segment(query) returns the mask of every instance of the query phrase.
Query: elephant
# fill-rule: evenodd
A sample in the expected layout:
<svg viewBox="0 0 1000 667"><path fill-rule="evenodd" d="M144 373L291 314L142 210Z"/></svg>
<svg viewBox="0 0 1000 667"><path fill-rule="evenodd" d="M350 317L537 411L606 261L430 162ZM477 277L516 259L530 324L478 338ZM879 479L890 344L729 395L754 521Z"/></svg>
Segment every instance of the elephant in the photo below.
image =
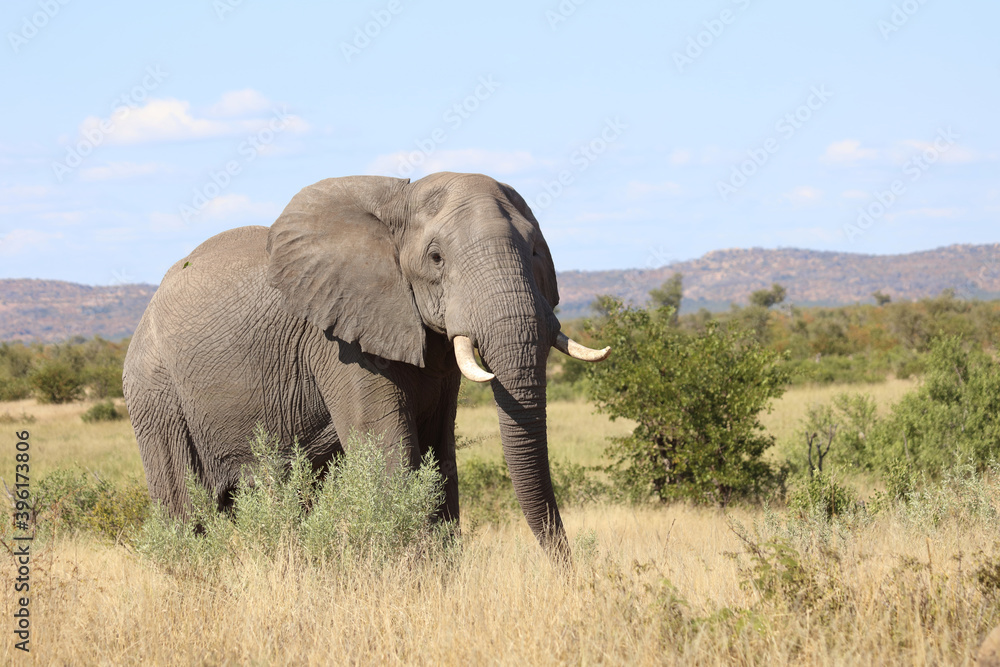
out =
<svg viewBox="0 0 1000 667"><path fill-rule="evenodd" d="M386 465L416 468L427 451L433 451L444 482L443 500L434 518L459 523L455 422L461 374L476 382L490 382L498 413L503 452L521 509L538 542L549 554L570 555L550 476L546 427L546 361L551 347L580 360L600 361L611 349L592 350L563 335L554 310L559 300L554 264L537 220L523 198L511 187L484 175L441 172L414 181L373 175L324 179L299 191L271 226L244 226L212 236L168 270L144 313L127 350L122 384L151 496L175 516L185 516L189 504L184 480L189 470L225 510L252 455L247 437L259 422L290 451L295 439L316 469L324 469L343 449L351 432L384 434L383 443L396 443ZM476 348L486 369L477 365Z"/></svg>

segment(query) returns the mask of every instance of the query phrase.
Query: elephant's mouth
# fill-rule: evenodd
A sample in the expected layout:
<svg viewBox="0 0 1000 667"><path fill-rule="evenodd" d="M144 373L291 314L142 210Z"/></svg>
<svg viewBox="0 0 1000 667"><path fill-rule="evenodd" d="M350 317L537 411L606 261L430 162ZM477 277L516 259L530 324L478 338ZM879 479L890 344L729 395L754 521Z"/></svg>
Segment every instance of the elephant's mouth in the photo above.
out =
<svg viewBox="0 0 1000 667"><path fill-rule="evenodd" d="M480 367L475 358L473 341L468 337L463 335L456 335L453 340L457 362L462 373L469 380L482 383L491 381L495 378L494 374ZM610 352L611 347L606 347L600 350L590 348L578 343L560 331L553 345L556 349L570 357L581 361L596 362L606 359Z"/></svg>

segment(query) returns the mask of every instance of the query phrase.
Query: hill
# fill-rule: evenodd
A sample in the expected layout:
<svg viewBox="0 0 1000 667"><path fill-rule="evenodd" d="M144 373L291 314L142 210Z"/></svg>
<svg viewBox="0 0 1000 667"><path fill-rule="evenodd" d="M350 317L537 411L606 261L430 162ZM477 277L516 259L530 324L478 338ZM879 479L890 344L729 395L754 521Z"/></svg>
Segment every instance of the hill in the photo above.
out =
<svg viewBox="0 0 1000 667"><path fill-rule="evenodd" d="M154 285L139 284L95 287L61 281L28 279L0 279L0 340L59 342L78 336L89 338L96 335L112 340L119 340L132 334L156 288Z"/></svg>
<svg viewBox="0 0 1000 667"><path fill-rule="evenodd" d="M676 271L683 274L684 298L682 313L705 307L712 311L726 310L731 303L746 303L752 292L779 283L787 288L787 301L800 305L837 305L872 301L872 293L879 290L897 300L911 300L935 295L951 287L961 298L1000 299L1000 244L986 245L955 245L928 251L897 255L872 255L792 249L734 249L713 251L698 259L673 263L656 269L608 271L562 271L558 276L561 299L560 316L569 318L587 315L589 306L597 294L613 294L636 304L646 303L649 290L659 286Z"/></svg>
<svg viewBox="0 0 1000 667"><path fill-rule="evenodd" d="M731 249L711 252L698 259L669 264L660 268L610 271L568 271L558 273L561 298L560 317L571 318L589 315L589 305L598 294L613 294L635 304L645 303L649 291L678 271L684 275L684 312L705 308L713 311L726 310L731 303L746 303L751 292L769 287L776 282L786 287L788 301L801 305L835 305L871 301L871 294L879 290L898 301L933 296L951 287L963 298L1000 299L1000 244L985 245L957 245L921 252L891 256L789 249ZM100 336L114 340L131 335L156 287L149 284L96 287L51 280L0 279L0 340L38 340L55 343L76 336Z"/></svg>

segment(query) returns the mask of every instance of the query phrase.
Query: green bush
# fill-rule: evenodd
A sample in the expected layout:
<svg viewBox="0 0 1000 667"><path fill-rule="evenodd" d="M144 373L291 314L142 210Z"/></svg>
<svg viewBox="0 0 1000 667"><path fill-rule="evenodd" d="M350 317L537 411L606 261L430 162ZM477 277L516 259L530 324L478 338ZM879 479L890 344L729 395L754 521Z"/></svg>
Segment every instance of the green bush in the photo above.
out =
<svg viewBox="0 0 1000 667"><path fill-rule="evenodd" d="M489 460L477 457L460 460L458 474L461 517L463 531L473 534L480 525L501 524L509 520L519 508L507 467L505 462Z"/></svg>
<svg viewBox="0 0 1000 667"><path fill-rule="evenodd" d="M21 344L14 344L3 342L0 346L0 401L13 401L27 398L31 395L32 387L29 377L34 366L34 358L31 349Z"/></svg>
<svg viewBox="0 0 1000 667"><path fill-rule="evenodd" d="M352 435L346 444L346 454L337 460L323 480L296 444L290 462L277 441L258 425L250 442L256 462L246 470L234 495L230 514L219 513L214 498L189 475L187 487L192 507L186 520L169 519L162 507L155 507L139 541L139 551L167 568L214 567L227 560L252 556L270 559L289 551L313 562L347 565L357 561L380 567L402 557L439 552L444 546L451 527L432 522L443 496L443 480L430 453L416 472L400 466L389 472L387 465L388 456L380 437Z"/></svg>
<svg viewBox="0 0 1000 667"><path fill-rule="evenodd" d="M1000 495L1000 464L992 460L983 472L970 462L955 464L940 472L937 480L928 480L924 475L919 484L910 471L898 465L893 473L897 480L887 482L888 490L884 496L876 495L875 502L870 503L875 511L892 510L913 525L926 529L935 528L947 523L982 526L985 531L1000 532L1000 515L995 504Z"/></svg>
<svg viewBox="0 0 1000 667"><path fill-rule="evenodd" d="M15 401L27 398L31 395L33 387L28 377L16 377L12 376L4 369L0 368L0 401Z"/></svg>
<svg viewBox="0 0 1000 667"><path fill-rule="evenodd" d="M872 447L875 463L884 469L893 461L907 461L915 471L934 475L958 463L971 461L982 469L989 460L1000 457L1000 365L977 345L966 345L957 335L935 339L931 344L924 381L918 389L906 395L893 407L889 416L879 422L872 435Z"/></svg>
<svg viewBox="0 0 1000 667"><path fill-rule="evenodd" d="M810 518L815 517L831 519L835 516L851 513L857 507L858 499L857 495L851 488L837 482L833 475L822 473L816 473L805 482L790 490L788 504L790 509L798 513L801 518Z"/></svg>
<svg viewBox="0 0 1000 667"><path fill-rule="evenodd" d="M83 398L84 380L81 373L71 362L60 360L51 360L45 362L31 374L30 380L39 401L45 403L66 403Z"/></svg>
<svg viewBox="0 0 1000 667"><path fill-rule="evenodd" d="M82 420L89 423L104 421L114 421L123 419L125 415L118 411L115 406L113 401L107 400L95 404L80 416Z"/></svg>
<svg viewBox="0 0 1000 667"><path fill-rule="evenodd" d="M601 411L612 417L634 419L638 425L630 436L613 439L608 452L614 462L610 469L614 481L634 499L648 498L650 493L661 500L684 499L725 504L737 497L758 498L779 489L784 474L762 458L765 451L775 443L764 431L758 416L783 392L789 378L780 355L761 346L752 333L734 328L723 329L710 321L703 333L691 334L671 326L668 317L658 317L648 311L624 308L619 301L594 331L614 351L607 361L592 366L591 395Z"/></svg>
<svg viewBox="0 0 1000 667"><path fill-rule="evenodd" d="M115 542L132 542L149 513L149 497L145 485L135 479L119 485L113 484L77 467L57 469L40 479L37 487L34 507L36 528L43 537L64 533L87 532L93 533Z"/></svg>
<svg viewBox="0 0 1000 667"><path fill-rule="evenodd" d="M110 365L90 366L84 372L84 378L87 385L91 388L93 397L102 399L111 398L119 398L123 396L123 366L119 364Z"/></svg>

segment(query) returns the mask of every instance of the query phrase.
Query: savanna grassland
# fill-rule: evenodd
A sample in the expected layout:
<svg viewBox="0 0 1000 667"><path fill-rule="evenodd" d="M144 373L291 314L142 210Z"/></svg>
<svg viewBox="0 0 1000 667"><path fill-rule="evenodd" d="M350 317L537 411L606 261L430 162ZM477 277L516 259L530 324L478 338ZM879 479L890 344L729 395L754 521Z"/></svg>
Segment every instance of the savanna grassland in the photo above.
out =
<svg viewBox="0 0 1000 667"><path fill-rule="evenodd" d="M540 550L521 517L503 500L492 505L492 517L476 509L481 499L468 492L462 497L463 514L474 518L457 547L438 558L405 557L387 566L338 567L305 560L297 550L278 548L268 557L249 544L224 566L205 569L163 566L136 551L127 536L78 527L54 530L33 545L31 580L31 654L15 651L9 624L0 650L4 663L71 664L668 664L971 665L985 634L1000 622L1000 484L995 468L981 475L955 470L909 502L878 511L858 510L828 517L791 509L780 502L720 508L679 503L632 504L569 494L563 515L574 550L574 567L554 566ZM45 406L28 399L0 404L4 444L0 475L12 480L14 430L30 429L32 479L77 463L112 485L142 485L142 468L128 421L81 422L90 402ZM557 401L549 406L551 459L592 468L604 464L605 437L629 433L633 425L599 415L584 401ZM840 386L790 388L763 422L778 440L769 457L792 457L802 447L801 424L811 406L846 389ZM485 406L459 409L460 469L473 481L483 473L474 462L501 460L495 411ZM881 412L915 386L914 380L893 380L849 389L871 393ZM3 618L12 623L15 570L2 568ZM883 488L879 479L861 473L844 476L866 499ZM11 544L10 526L4 521L3 542Z"/></svg>

